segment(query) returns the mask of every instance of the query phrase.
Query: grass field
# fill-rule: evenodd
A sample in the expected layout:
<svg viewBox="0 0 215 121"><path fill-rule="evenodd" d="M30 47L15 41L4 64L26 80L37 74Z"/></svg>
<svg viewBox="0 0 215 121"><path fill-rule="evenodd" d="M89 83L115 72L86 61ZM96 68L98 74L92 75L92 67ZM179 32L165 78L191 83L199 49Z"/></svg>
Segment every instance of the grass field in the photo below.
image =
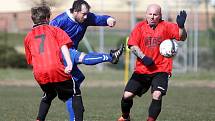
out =
<svg viewBox="0 0 215 121"><path fill-rule="evenodd" d="M215 121L215 97L214 99L215 91L215 87L214 72L204 72L180 74L174 74L174 76L171 80L167 96L164 97L163 105L163 109L157 121ZM97 72L95 66L92 67L81 67L86 75L86 80L83 84L82 91L85 108L85 113L84 117L85 121L115 121L120 115L120 103L122 92L124 87L123 82L123 70L110 69L106 66L102 72ZM33 79L31 70L17 69L0 69L0 121L34 121L37 114L38 106L42 93ZM140 98L136 97L134 101L134 105L132 109L132 121L144 121L147 116L147 110L151 99L149 93ZM53 102L47 117L47 121L69 121L64 103L60 101L56 98Z"/></svg>
<svg viewBox="0 0 215 121"><path fill-rule="evenodd" d="M169 88L168 95L164 97L163 105L163 109L157 121L214 121L215 117L215 104L214 106L215 98L214 99L215 89L204 87L192 87L194 88L186 87L177 87L173 86ZM39 87L31 87L9 86L0 86L0 97L1 101L0 106L0 121L34 121L37 114L37 112L41 94ZM85 108L85 113L84 117L85 121L115 121L120 115L120 104L121 94L123 89L122 85L118 87L87 87L83 88L83 97ZM147 110L150 100L150 95L146 95L140 98L138 96L134 101L134 105L132 111L132 117L133 121L144 121L147 115ZM47 117L47 121L68 121L67 113L65 111L65 105L56 98L51 106L50 111Z"/></svg>

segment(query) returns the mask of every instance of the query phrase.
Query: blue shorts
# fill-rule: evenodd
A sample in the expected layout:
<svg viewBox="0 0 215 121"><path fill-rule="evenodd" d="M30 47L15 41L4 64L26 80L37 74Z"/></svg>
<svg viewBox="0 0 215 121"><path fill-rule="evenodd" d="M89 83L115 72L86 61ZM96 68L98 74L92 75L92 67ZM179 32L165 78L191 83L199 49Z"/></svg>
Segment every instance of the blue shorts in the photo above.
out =
<svg viewBox="0 0 215 121"><path fill-rule="evenodd" d="M81 54L82 53L73 48L70 48L69 50L71 59L73 64L73 68L71 73L72 77L73 78L75 82L78 82L76 83L80 88L80 85L83 81L85 78L85 77L81 71L78 67L77 64L78 66L78 61ZM64 61L64 65L66 65L65 59L63 57Z"/></svg>

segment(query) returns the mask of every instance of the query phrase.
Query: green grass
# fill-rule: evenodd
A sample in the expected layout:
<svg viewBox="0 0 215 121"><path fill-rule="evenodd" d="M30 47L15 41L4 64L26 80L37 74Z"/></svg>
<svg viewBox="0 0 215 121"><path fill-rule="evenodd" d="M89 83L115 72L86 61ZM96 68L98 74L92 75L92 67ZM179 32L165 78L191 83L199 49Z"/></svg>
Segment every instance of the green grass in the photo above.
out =
<svg viewBox="0 0 215 121"><path fill-rule="evenodd" d="M161 113L157 121L214 121L215 117L215 106L214 104L215 100L214 96L215 90L211 88L198 87L194 88L184 87L170 87L167 96L164 97L163 102L163 108ZM38 87L11 87L13 86L6 87L0 86L0 101L1 99L0 107L1 121L34 121L37 114L38 107L40 99L42 93ZM85 121L115 121L120 115L120 103L123 87L111 87L107 88L95 87L92 88L88 87L83 88L83 99L85 107L85 113L84 117ZM133 121L142 121L146 119L147 114L147 110L151 99L149 93L141 98L137 97L134 100L134 105L132 109L132 117ZM59 99L55 99L52 104L49 114L47 116L47 121L68 121L68 117L66 111L65 106L63 102L59 101Z"/></svg>
<svg viewBox="0 0 215 121"><path fill-rule="evenodd" d="M14 69L8 68L6 69L0 68L0 78L1 82L2 80L6 81L7 80L22 80L20 81L25 80L31 80L35 79L33 77L32 70L28 69Z"/></svg>
<svg viewBox="0 0 215 121"><path fill-rule="evenodd" d="M26 35L26 33L8 33L0 32L0 44L6 44L10 46L23 46L23 41ZM104 44L106 49L107 49L111 48L116 47L117 43L121 40L121 38L128 34L121 34L117 31L105 31L104 38ZM87 31L85 37L86 37L93 48L98 49L99 47L99 32L95 32ZM83 41L81 41L81 44L83 44Z"/></svg>
<svg viewBox="0 0 215 121"><path fill-rule="evenodd" d="M23 44L24 37L26 36L26 33L8 33L0 32L0 44L6 44L10 46L22 46Z"/></svg>
<svg viewBox="0 0 215 121"><path fill-rule="evenodd" d="M193 72L179 73L173 73L172 79L177 80L183 81L183 80L185 81L189 80L189 81L204 80L211 81L215 81L215 77L214 70L209 71L201 70L197 72Z"/></svg>
<svg viewBox="0 0 215 121"><path fill-rule="evenodd" d="M83 83L82 91L85 108L85 121L115 121L120 115L120 103L121 97L124 87L121 85L114 85L114 84L118 82L122 82L123 78L123 70L114 69L106 66L104 67L103 71L97 71L96 66L86 66L82 65L80 67L85 75L87 80ZM157 121L214 121L215 117L215 106L214 104L215 100L214 96L215 92L215 88L210 88L204 85L199 85L195 86L185 84L184 86L178 86L170 85L167 95L163 100L163 109ZM39 86L34 86L30 87L26 86L6 86L0 85L0 121L34 121L37 114L38 107L39 103L42 93ZM30 81L34 81L31 69L27 70L23 69L0 69L0 81L6 81L4 82L14 83L10 80L16 80L22 82ZM196 82L204 81L207 83L214 81L215 76L213 71L207 72L203 71L196 73L179 73L173 74L172 82L184 82L189 81ZM150 101L151 96L147 93L147 94L140 98L136 97L134 101L134 105L132 109L132 117L133 121L143 121L147 116L147 111ZM48 121L68 121L68 115L66 111L65 104L56 98L53 102L49 113L47 117ZM102 85L94 87L87 86L84 84L89 84L92 83L99 83ZM110 81L113 85L113 87L107 86L109 87L102 86L107 84L106 81Z"/></svg>
<svg viewBox="0 0 215 121"><path fill-rule="evenodd" d="M86 77L86 80L92 80L96 81L101 80L107 80L116 81L123 80L124 78L124 70L122 69L116 69L108 67L107 65L105 66L104 67L102 71L96 70L98 69L97 66L92 66L80 65L79 67ZM215 81L215 75L213 70L209 71L200 71L195 73L195 72L177 73L173 73L173 75L171 78L172 80L187 81L198 81L196 80L202 81L200 80L209 81ZM33 77L32 70L30 69L10 69L12 68L4 69L0 68L0 81L3 80L31 80L35 79ZM131 76L131 73L130 74Z"/></svg>

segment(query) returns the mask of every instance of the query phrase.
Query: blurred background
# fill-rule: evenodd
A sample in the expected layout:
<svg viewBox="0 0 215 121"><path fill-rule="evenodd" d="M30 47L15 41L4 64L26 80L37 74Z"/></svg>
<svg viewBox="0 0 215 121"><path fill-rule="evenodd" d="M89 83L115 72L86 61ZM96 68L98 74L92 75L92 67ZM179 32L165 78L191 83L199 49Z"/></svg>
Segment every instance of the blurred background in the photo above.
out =
<svg viewBox="0 0 215 121"><path fill-rule="evenodd" d="M104 27L89 27L84 38L80 44L78 50L85 52L89 52L93 51L109 53L109 50L118 47L120 43L124 43L137 22L143 20L147 4L156 3L162 7L163 19L174 22L176 21L176 17L180 10L186 10L188 15L185 27L188 32L188 37L186 41L179 43L179 50L177 55L174 59L174 64L173 75L170 82L170 86L168 95L165 99L164 114L163 111L158 121L214 121L215 117L215 106L214 104L215 84L215 5L215 0L86 0L91 6L91 11L100 14L106 14L112 16L118 21L114 28ZM27 121L34 120L39 102L41 94L41 90L34 79L31 68L27 66L24 54L23 41L28 31L30 31L33 24L30 17L30 8L39 4L47 4L51 6L52 14L51 18L53 18L58 14L63 12L71 7L74 0L0 0L0 91L0 107L1 121ZM120 59L119 63L116 65L105 63L94 66L79 65L85 75L87 80L82 84L83 96L86 109L86 113L85 117L86 121L112 121L117 119L120 114L120 100L124 85L129 78L134 67L135 57L127 50ZM58 101L54 103L54 110L51 110L47 118L51 121L60 121L68 119L64 106ZM134 121L142 121L142 117L147 115L147 109L147 105L142 108L142 100L139 101L134 109ZM150 96L148 95L144 100L150 100ZM100 104L97 102L104 102ZM11 104L13 107L11 110Z"/></svg>

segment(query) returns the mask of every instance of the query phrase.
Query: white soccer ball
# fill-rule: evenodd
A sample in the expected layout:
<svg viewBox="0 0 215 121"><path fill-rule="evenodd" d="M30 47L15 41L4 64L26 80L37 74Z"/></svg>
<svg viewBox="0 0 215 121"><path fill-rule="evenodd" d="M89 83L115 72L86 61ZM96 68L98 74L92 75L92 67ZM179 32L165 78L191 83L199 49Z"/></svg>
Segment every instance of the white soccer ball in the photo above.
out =
<svg viewBox="0 0 215 121"><path fill-rule="evenodd" d="M177 53L178 49L178 45L175 39L169 39L165 40L161 42L159 50L160 50L160 54L164 56L165 57L169 58L174 57Z"/></svg>

